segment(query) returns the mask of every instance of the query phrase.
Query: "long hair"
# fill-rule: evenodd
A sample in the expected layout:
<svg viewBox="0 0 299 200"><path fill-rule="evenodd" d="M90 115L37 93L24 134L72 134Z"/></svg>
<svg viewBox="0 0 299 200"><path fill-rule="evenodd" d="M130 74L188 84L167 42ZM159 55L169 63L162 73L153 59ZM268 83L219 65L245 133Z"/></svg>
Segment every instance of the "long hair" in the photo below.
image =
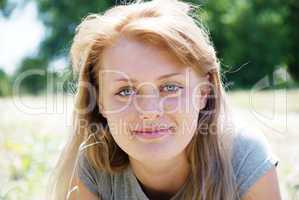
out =
<svg viewBox="0 0 299 200"><path fill-rule="evenodd" d="M69 139L57 162L50 184L51 199L58 200L66 198L70 188L70 183L73 176L79 152L84 150L87 159L95 169L102 170L111 174L122 172L129 164L128 156L116 143L112 138L106 118L100 112L98 102L101 95L98 73L101 67L101 58L103 50L112 45L121 36L127 36L142 42L154 45L160 48L165 48L185 65L193 67L200 76L209 73L210 77L209 84L211 90L205 106L199 113L196 132L186 149L187 157L191 167L191 176L182 195L182 199L187 200L191 199L202 200L226 200L239 199L234 177L231 160L231 134L226 134L225 123L227 107L225 101L225 95L220 74L220 67L215 50L207 32L202 25L199 19L195 17L197 6L176 0L154 0L149 2L138 1L125 5L118 5L101 14L90 14L78 25L70 51L70 55L73 68L79 73L78 89L75 99L75 106L73 116L73 129ZM92 125L100 125L99 128L92 129ZM82 148L92 144L92 148Z"/></svg>

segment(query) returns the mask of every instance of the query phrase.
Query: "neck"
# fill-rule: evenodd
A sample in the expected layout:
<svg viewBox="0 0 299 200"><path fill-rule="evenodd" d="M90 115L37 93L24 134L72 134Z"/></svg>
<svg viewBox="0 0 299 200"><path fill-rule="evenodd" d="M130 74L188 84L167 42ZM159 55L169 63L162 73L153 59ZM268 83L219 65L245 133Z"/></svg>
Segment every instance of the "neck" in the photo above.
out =
<svg viewBox="0 0 299 200"><path fill-rule="evenodd" d="M176 157L170 160L154 162L154 161L145 162L141 162L130 157L129 156L131 166L133 170L135 175L140 183L145 193L149 196L156 197L152 199L158 199L157 196L163 196L168 199L176 193L183 185L185 183L190 171L190 167L188 163L184 152Z"/></svg>

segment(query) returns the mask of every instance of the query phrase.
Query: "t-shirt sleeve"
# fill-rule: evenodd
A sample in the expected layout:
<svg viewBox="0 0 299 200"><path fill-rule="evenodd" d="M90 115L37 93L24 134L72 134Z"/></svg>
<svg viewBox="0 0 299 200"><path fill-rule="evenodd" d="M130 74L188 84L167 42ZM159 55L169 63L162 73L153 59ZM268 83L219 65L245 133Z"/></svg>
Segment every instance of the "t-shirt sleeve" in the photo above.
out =
<svg viewBox="0 0 299 200"><path fill-rule="evenodd" d="M243 129L236 137L234 141L233 152L233 160L232 162L237 183L240 197L242 197L249 189L256 182L269 170L274 166L277 167L279 160L276 155L272 153L271 149L264 135L255 131L251 131Z"/></svg>
<svg viewBox="0 0 299 200"><path fill-rule="evenodd" d="M83 153L79 155L78 162L78 176L80 180L87 188L88 189L97 196L99 196L97 180L96 176L96 172L94 168L92 167L91 167Z"/></svg>
<svg viewBox="0 0 299 200"><path fill-rule="evenodd" d="M98 197L102 200L106 200L111 199L113 180L113 176L101 170L97 170L89 163L87 158L84 153L80 153L79 155L78 162L78 177L87 188L88 189Z"/></svg>

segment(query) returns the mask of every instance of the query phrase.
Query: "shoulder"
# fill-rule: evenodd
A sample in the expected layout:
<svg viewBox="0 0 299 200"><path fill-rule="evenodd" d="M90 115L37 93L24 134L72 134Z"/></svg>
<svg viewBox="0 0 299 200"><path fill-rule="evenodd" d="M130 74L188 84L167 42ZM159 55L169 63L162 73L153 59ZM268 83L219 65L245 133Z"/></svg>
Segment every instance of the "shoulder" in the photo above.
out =
<svg viewBox="0 0 299 200"><path fill-rule="evenodd" d="M100 170L96 170L91 164L91 163L87 158L84 153L80 153L78 156L78 160L77 165L78 176L82 183L92 192L96 195L102 197L102 199L108 199L105 197L102 196L104 195L108 195L111 190L111 175L105 172Z"/></svg>
<svg viewBox="0 0 299 200"><path fill-rule="evenodd" d="M113 174L111 174L102 170L97 169L91 165L87 158L83 153L78 158L78 172L80 180L84 183L87 188L103 200L107 200L112 198L119 199L135 199L132 188L138 187L135 179L130 167L128 167L121 172ZM139 195L141 194L136 194Z"/></svg>
<svg viewBox="0 0 299 200"><path fill-rule="evenodd" d="M240 192L240 196L242 197L254 183L255 183L273 167L273 166L277 166L279 161L276 155L272 151L268 142L266 138L262 133L258 131L245 128L240 128L234 138L233 142L232 163L235 176L238 188Z"/></svg>

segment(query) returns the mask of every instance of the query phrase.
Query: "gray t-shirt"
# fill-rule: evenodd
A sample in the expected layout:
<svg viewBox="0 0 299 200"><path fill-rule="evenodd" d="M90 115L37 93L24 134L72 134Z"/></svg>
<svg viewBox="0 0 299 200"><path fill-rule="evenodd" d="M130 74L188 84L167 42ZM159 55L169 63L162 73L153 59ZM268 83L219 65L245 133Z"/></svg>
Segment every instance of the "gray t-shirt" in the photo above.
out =
<svg viewBox="0 0 299 200"><path fill-rule="evenodd" d="M240 197L242 197L252 185L272 167L277 165L279 161L277 157L273 154L265 137L261 134L254 133L246 130L247 129L242 129L234 139L232 162L234 173L239 190ZM89 190L101 198L101 200L150 200L143 191L130 166L122 173L117 175L112 175L99 171L97 171L89 164L84 156L79 156L78 168L80 180L84 183ZM182 192L186 183L181 188L170 200L179 200Z"/></svg>

